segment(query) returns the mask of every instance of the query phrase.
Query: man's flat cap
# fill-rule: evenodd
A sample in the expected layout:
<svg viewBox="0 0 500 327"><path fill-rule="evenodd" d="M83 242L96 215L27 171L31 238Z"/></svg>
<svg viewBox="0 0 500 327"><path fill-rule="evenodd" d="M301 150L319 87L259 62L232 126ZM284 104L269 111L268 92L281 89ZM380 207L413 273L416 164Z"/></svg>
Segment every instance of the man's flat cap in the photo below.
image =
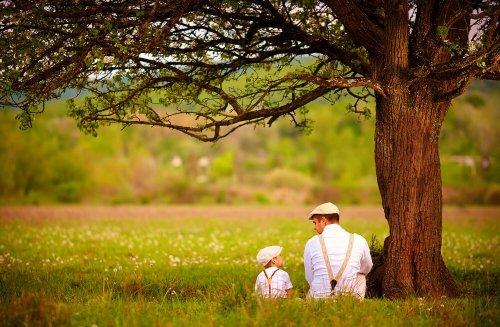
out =
<svg viewBox="0 0 500 327"><path fill-rule="evenodd" d="M336 214L339 214L339 210L337 206L330 202L328 202L320 205L313 209L310 213L308 217L308 219L312 219L314 215Z"/></svg>

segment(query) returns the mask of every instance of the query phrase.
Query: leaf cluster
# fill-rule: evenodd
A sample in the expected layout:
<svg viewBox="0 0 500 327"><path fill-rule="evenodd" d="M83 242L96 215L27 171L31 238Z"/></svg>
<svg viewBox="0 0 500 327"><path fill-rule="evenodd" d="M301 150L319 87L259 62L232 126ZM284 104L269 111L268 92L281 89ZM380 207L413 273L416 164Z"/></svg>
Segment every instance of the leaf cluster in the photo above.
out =
<svg viewBox="0 0 500 327"><path fill-rule="evenodd" d="M139 124L171 128L204 141L214 141L229 134L240 126L251 124L271 124L280 117L288 117L299 127L307 127L307 119L298 118L305 105L321 97L326 97L333 101L341 94L349 93L359 99L353 105L353 112L365 112L361 104L372 95L387 96L386 75L380 73L387 55L386 41L394 37L390 28L392 4L388 1L280 1L276 0L236 1L167 0L163 1L43 0L34 4L30 1L5 1L0 3L0 45L3 50L0 63L0 105L20 109L19 119L23 128L31 126L34 115L43 111L43 104L51 99L64 97L69 89L85 93L85 100L70 102L70 114L84 131L94 135L100 124L119 123L127 126ZM494 2L469 3L454 7L446 1L438 5L439 10L432 11L428 4L410 1L406 3L410 15L407 21L411 35L409 47L411 63L398 75L405 76L408 84L429 80L437 86L436 99L444 101L461 93L472 78L498 76L498 37L495 33L498 17ZM470 51L467 36L474 29L478 31L470 41L476 48ZM450 89L442 85L458 85Z"/></svg>

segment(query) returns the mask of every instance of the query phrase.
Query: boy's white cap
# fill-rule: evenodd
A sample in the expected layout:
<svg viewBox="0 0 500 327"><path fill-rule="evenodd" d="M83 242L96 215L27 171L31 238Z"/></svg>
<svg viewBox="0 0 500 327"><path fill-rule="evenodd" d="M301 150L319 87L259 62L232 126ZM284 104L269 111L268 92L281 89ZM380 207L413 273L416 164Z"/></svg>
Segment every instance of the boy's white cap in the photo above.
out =
<svg viewBox="0 0 500 327"><path fill-rule="evenodd" d="M275 257L279 255L281 252L283 248L279 246L267 246L269 247L262 248L258 253L256 258L258 263L263 266L264 266Z"/></svg>
<svg viewBox="0 0 500 327"><path fill-rule="evenodd" d="M308 217L308 219L312 219L313 215L332 214L339 214L339 210L337 206L330 202L328 202L320 205L313 209L310 213Z"/></svg>

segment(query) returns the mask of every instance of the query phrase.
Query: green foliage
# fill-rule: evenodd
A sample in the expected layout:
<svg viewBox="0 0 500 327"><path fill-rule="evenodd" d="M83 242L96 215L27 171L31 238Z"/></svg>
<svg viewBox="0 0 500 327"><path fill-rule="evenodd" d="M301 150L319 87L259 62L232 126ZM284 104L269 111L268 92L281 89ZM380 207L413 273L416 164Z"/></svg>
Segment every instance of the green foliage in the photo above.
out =
<svg viewBox="0 0 500 327"><path fill-rule="evenodd" d="M267 195L261 192L257 192L255 195L255 199L258 204L262 204L266 205L270 203L270 201Z"/></svg>
<svg viewBox="0 0 500 327"><path fill-rule="evenodd" d="M438 27L437 25L436 31L439 36L444 39L448 36L448 27L443 25L439 25Z"/></svg>
<svg viewBox="0 0 500 327"><path fill-rule="evenodd" d="M479 108L485 106L486 102L482 96L476 94L472 94L467 96L463 99L470 104L476 108Z"/></svg>
<svg viewBox="0 0 500 327"><path fill-rule="evenodd" d="M216 157L212 161L211 168L211 174L213 178L225 178L233 176L234 168L233 169L234 164L233 153L228 151L223 153Z"/></svg>
<svg viewBox="0 0 500 327"><path fill-rule="evenodd" d="M498 186L500 182L500 176L496 164L500 155L499 151L497 122L500 117L500 112L496 104L499 100L499 93L487 83L478 84L472 86L471 91L464 97L458 99L454 102L443 127L441 138L441 149L446 151L447 156L442 156L442 164L443 196L445 202L460 204L468 203L487 204L498 204Z"/></svg>
<svg viewBox="0 0 500 327"><path fill-rule="evenodd" d="M345 109L350 99L344 99L332 105L326 101L318 101L311 105L306 116L309 121L310 134L293 127L289 117L279 118L271 128L245 128L213 145L198 142L163 128L121 128L117 126L102 128L98 137L85 136L78 131L73 120L65 117L65 102L50 102L46 111L31 129L19 132L14 121L15 112L0 111L0 201L4 203L83 202L108 203L189 203L197 201L204 203L313 203L326 200L348 203L380 203L374 168L374 118L365 119ZM500 182L498 134L496 123L500 118L497 104L500 99L496 88L489 84L477 84L461 99L455 101L444 123L440 142L441 146L442 174L445 202L454 204L475 203L487 204L498 203L498 186ZM205 156L209 162L208 166L199 167L199 160ZM182 161L180 166L173 166L175 156Z"/></svg>
<svg viewBox="0 0 500 327"><path fill-rule="evenodd" d="M278 168L269 172L266 176L266 180L269 186L275 188L288 188L294 190L308 190L314 185L315 181L309 176L305 174L295 170L284 168Z"/></svg>

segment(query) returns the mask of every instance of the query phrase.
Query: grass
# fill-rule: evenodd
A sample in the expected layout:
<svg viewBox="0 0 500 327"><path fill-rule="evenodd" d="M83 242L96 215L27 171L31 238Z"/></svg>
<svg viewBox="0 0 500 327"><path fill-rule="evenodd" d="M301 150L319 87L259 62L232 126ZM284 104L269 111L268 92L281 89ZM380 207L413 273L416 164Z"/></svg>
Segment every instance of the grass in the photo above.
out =
<svg viewBox="0 0 500 327"><path fill-rule="evenodd" d="M460 298L427 299L415 298L399 301L368 299L362 302L347 298L325 301L307 301L302 299L307 290L301 258L304 244L313 234L311 224L300 218L257 218L242 220L236 218L192 218L159 219L92 219L88 220L65 218L43 219L0 219L0 319L4 325L55 325L100 326L171 325L188 326L251 325L268 326L313 325L442 326L499 325L499 305L500 259L497 253L500 229L496 218L458 217L445 220L443 242L443 256L465 295ZM293 299L271 301L255 298L252 294L253 285L259 270L254 258L259 248L273 244L284 245L285 268L290 274L296 291ZM359 217L346 219L344 227L371 239L373 233L380 241L388 234L384 221Z"/></svg>

